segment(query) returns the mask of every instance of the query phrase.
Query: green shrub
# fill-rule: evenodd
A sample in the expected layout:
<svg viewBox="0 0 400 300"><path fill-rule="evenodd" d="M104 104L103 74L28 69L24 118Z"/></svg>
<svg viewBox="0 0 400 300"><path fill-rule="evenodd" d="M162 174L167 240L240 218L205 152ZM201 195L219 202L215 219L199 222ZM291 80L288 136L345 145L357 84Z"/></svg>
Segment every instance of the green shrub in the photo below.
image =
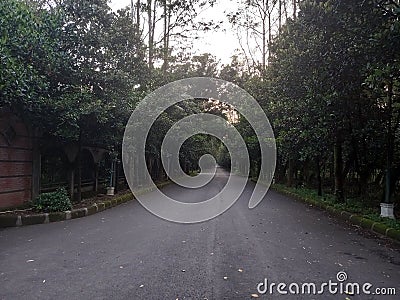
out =
<svg viewBox="0 0 400 300"><path fill-rule="evenodd" d="M349 198L346 202L342 203L336 202L334 195L328 194L324 194L324 196L318 196L316 191L311 189L303 188L298 188L288 187L282 184L274 184L273 187L279 191L284 191L293 193L304 198L311 199L318 202L331 206L338 210L342 211L346 211L352 214L356 214L360 216L371 220L377 222L384 224L389 227L400 231L400 221L387 218L380 218L379 207L369 207L362 201L365 199L353 199Z"/></svg>
<svg viewBox="0 0 400 300"><path fill-rule="evenodd" d="M72 209L72 205L66 190L63 188L58 188L55 192L43 193L34 201L33 205L36 210L44 212L60 212Z"/></svg>

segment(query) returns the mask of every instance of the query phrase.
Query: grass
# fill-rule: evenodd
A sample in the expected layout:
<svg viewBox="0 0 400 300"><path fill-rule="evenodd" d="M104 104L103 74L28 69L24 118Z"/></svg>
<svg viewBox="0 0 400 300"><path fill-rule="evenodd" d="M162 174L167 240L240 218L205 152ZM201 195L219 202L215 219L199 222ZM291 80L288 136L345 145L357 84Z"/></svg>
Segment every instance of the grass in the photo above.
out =
<svg viewBox="0 0 400 300"><path fill-rule="evenodd" d="M300 187L302 188L296 188L288 187L282 184L274 184L273 186L279 191L285 191L293 193L303 198L309 199L332 206L336 209L359 215L363 217L371 220L375 222L379 222L384 224L396 230L400 230L400 221L387 218L380 217L380 212L379 207L374 208L370 207L366 207L363 203L356 199L347 199L347 201L343 203L338 203L336 200L334 195L330 194L325 194L319 197L316 190Z"/></svg>

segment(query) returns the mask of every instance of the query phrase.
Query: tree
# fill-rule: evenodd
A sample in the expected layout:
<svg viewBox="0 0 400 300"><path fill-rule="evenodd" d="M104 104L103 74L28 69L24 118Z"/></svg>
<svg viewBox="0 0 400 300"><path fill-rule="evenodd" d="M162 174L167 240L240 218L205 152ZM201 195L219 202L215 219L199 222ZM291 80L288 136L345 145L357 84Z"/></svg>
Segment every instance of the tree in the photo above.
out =
<svg viewBox="0 0 400 300"><path fill-rule="evenodd" d="M60 33L59 29L61 21L58 15L52 14L45 10L35 10L27 4L14 0L1 1L0 8L0 26L1 30L0 49L1 65L0 84L1 106L9 106L13 112L30 121L40 122L43 118L49 117L49 97L53 76L68 68L68 58L60 48Z"/></svg>
<svg viewBox="0 0 400 300"><path fill-rule="evenodd" d="M400 56L397 50L400 46L400 41L398 37L400 33L400 1L377 1L379 10L383 16L381 23L376 27L370 40L373 44L375 50L368 67L365 83L370 92L373 99L377 101L382 115L382 119L385 120L386 143L386 152L385 203L391 203L394 190L395 184L400 178L400 172L394 170L395 160L396 144L398 144L398 134L400 123L400 81L399 60Z"/></svg>
<svg viewBox="0 0 400 300"><path fill-rule="evenodd" d="M236 30L241 50L246 58L249 65L262 74L264 73L270 57L271 52L270 50L274 36L278 34L281 29L283 23L288 19L287 0L253 0L249 1L241 1L238 9L232 12L228 12L227 16L229 21ZM293 19L295 19L297 14L297 4L298 0L293 0Z"/></svg>
<svg viewBox="0 0 400 300"><path fill-rule="evenodd" d="M373 2L342 1L318 2L303 2L297 19L286 23L275 43L271 60L270 75L277 92L275 107L280 111L285 111L288 116L278 117L277 122L283 125L278 133L279 138L288 148L289 179L291 175L291 160L301 160L303 156L320 161L327 148L333 149L333 167L335 175L335 192L339 201L344 201L345 180L351 169L365 177L361 162L362 154L366 155L367 151L360 152L361 146L367 147L364 142L368 136L363 126L375 125L376 106L370 109L371 102L363 96L362 84L366 67L371 58L369 53L364 49L371 49L368 40L372 28L378 24L381 18ZM282 86L282 82L289 83Z"/></svg>
<svg viewBox="0 0 400 300"><path fill-rule="evenodd" d="M135 26L141 29L137 31L140 32L142 41L147 40L147 55L149 68L153 70L155 61L161 65L164 76L168 68L171 57L179 48L187 48L190 42L197 37L197 31L202 30L209 30L219 25L212 21L201 21L197 22L195 18L199 15L200 10L204 10L214 5L215 0L192 0L188 1L172 0L147 0L143 2L139 0L135 3L131 1L131 9L132 15L136 15Z"/></svg>
<svg viewBox="0 0 400 300"><path fill-rule="evenodd" d="M86 144L99 145L113 149L119 149L125 124L129 116L129 112L135 105L147 84L148 77L142 53L143 46L126 11L121 11L116 14L112 13L105 0L78 3L69 0L52 2L29 1L25 4L19 1L8 0L2 4L1 27L3 37L0 42L2 72L0 84L1 106L7 106L34 126L40 128L43 134L66 143L76 143L79 147L79 151L71 170L77 169L78 193L77 198L80 199L80 150L84 140Z"/></svg>

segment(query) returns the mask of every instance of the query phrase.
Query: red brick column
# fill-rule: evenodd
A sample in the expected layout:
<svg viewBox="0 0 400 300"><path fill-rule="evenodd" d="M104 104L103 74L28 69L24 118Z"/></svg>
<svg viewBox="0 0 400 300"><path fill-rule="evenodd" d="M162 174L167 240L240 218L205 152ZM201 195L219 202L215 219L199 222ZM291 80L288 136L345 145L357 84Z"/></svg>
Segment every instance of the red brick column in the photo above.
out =
<svg viewBox="0 0 400 300"><path fill-rule="evenodd" d="M0 109L0 208L17 206L22 204L27 201L31 200L32 194L32 147L33 141L24 123L14 115L9 112Z"/></svg>

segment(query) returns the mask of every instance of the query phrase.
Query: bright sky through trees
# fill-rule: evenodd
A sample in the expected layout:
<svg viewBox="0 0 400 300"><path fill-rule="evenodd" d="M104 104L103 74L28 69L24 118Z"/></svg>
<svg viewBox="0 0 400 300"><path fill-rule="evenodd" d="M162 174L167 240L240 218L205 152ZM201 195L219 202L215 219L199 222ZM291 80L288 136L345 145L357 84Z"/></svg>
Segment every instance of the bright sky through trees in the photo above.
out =
<svg viewBox="0 0 400 300"><path fill-rule="evenodd" d="M201 13L198 20L208 21L212 20L216 22L223 21L222 29L215 31L199 32L200 38L194 41L193 50L195 54L210 53L214 55L219 59L220 59L222 64L227 64L231 61L230 57L234 55L239 46L235 33L228 21L225 11L229 12L235 9L236 2L231 0L220 0L211 8L209 8ZM130 5L131 1L129 0L112 0L109 6L115 11Z"/></svg>

